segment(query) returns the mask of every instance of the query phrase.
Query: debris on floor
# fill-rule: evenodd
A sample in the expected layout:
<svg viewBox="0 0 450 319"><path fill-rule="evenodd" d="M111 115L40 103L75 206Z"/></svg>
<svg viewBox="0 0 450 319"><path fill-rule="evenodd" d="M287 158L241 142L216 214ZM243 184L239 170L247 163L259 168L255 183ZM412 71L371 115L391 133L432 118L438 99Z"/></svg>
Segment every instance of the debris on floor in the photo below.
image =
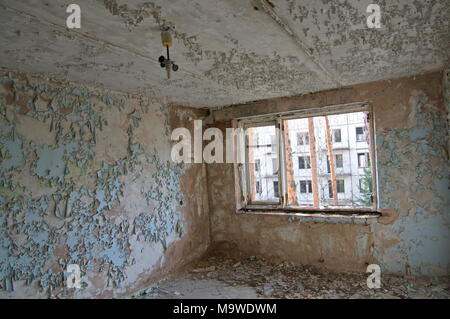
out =
<svg viewBox="0 0 450 319"><path fill-rule="evenodd" d="M134 295L133 298L143 298L147 299L160 298L201 298L205 299L212 298L245 298L249 299L258 298L316 299L450 299L450 279L434 283L432 279L382 274L381 281L381 289L368 289L366 280L369 274L353 272L336 273L311 266L300 266L287 262L276 264L253 257L239 260L220 257L211 257L196 264L193 269L175 279L164 280L153 286Z"/></svg>

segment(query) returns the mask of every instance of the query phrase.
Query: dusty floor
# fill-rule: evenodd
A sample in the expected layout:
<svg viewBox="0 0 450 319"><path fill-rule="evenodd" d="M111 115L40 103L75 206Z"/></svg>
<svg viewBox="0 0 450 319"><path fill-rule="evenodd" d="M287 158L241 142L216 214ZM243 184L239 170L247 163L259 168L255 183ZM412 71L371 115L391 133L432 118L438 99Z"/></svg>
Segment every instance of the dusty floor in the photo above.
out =
<svg viewBox="0 0 450 319"><path fill-rule="evenodd" d="M132 296L134 298L154 299L163 298L187 298L198 299L221 298L225 299L234 298L289 298L310 299L314 298L323 299L360 299L364 298L383 299L398 299L413 298L426 299L431 298L450 299L450 280L446 278L445 282L433 282L429 279L417 278L408 278L389 275L381 275L381 289L367 289L366 281L368 274L360 273L334 273L322 270L309 266L296 266L289 263L272 264L264 260L253 257L238 260L220 257L212 257L196 264L191 270L183 273L176 278L163 280Z"/></svg>

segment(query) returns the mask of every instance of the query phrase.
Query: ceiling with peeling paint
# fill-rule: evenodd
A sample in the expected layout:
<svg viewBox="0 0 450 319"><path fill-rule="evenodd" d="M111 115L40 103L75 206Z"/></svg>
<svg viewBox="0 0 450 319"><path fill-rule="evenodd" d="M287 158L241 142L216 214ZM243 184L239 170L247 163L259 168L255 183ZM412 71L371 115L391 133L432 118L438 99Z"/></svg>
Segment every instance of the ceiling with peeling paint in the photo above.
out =
<svg viewBox="0 0 450 319"><path fill-rule="evenodd" d="M286 0L200 0L193 1L91 0L62 1L0 0L0 66L24 72L41 73L61 79L102 86L121 91L142 93L155 100L178 105L213 108L257 100L312 92L354 84L413 75L442 69L450 57L450 4L448 0L391 0L377 1L381 8L382 29L368 29L366 8L373 0L350 1ZM165 52L160 39L160 27L171 27L174 40L171 55L181 69L168 79L156 59ZM81 29L67 29L65 23L67 17L66 8L73 1L81 6Z"/></svg>

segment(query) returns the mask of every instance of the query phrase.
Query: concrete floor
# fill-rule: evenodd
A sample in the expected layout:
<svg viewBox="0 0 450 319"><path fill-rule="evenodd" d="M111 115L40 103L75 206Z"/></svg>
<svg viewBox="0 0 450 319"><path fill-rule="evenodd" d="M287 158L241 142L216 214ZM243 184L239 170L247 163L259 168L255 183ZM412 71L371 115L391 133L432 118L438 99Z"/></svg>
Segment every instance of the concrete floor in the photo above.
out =
<svg viewBox="0 0 450 319"><path fill-rule="evenodd" d="M264 260L253 257L241 260L216 257L212 257L197 264L175 278L166 279L143 290L132 296L132 298L155 299L177 299L190 298L194 299L267 298L311 299L450 299L450 285L448 279L437 281L424 278L408 278L382 274L380 289L367 289L366 281L368 274L362 273L334 273L307 266L296 266L288 263L272 264Z"/></svg>

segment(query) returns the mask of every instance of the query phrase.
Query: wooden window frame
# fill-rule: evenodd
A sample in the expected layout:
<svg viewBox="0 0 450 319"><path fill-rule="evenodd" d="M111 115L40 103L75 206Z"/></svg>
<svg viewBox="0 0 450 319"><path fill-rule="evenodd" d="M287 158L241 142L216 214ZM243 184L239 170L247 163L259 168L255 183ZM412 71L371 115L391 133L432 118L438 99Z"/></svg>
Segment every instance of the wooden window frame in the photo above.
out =
<svg viewBox="0 0 450 319"><path fill-rule="evenodd" d="M234 167L235 179L236 211L241 212L247 211L280 213L305 212L330 213L359 214L363 215L373 213L379 215L378 183L376 154L375 143L375 113L370 102L359 102L354 103L326 106L316 108L293 111L241 118L237 118L232 121L233 127L245 130L250 127L256 127L270 124L275 126L279 131L276 150L277 149L279 169L278 174L279 198L278 202L249 201L251 195L248 188L250 175L249 173L248 156L246 149L246 134L240 134L237 138L238 140L234 146L245 150L245 159L242 163L235 162ZM370 139L369 144L369 153L370 167L372 174L372 206L363 207L353 206L313 207L301 206L297 207L287 206L288 200L288 193L286 185L285 133L283 124L285 120L306 118L319 116L343 114L355 112L369 112L369 122L368 126Z"/></svg>

